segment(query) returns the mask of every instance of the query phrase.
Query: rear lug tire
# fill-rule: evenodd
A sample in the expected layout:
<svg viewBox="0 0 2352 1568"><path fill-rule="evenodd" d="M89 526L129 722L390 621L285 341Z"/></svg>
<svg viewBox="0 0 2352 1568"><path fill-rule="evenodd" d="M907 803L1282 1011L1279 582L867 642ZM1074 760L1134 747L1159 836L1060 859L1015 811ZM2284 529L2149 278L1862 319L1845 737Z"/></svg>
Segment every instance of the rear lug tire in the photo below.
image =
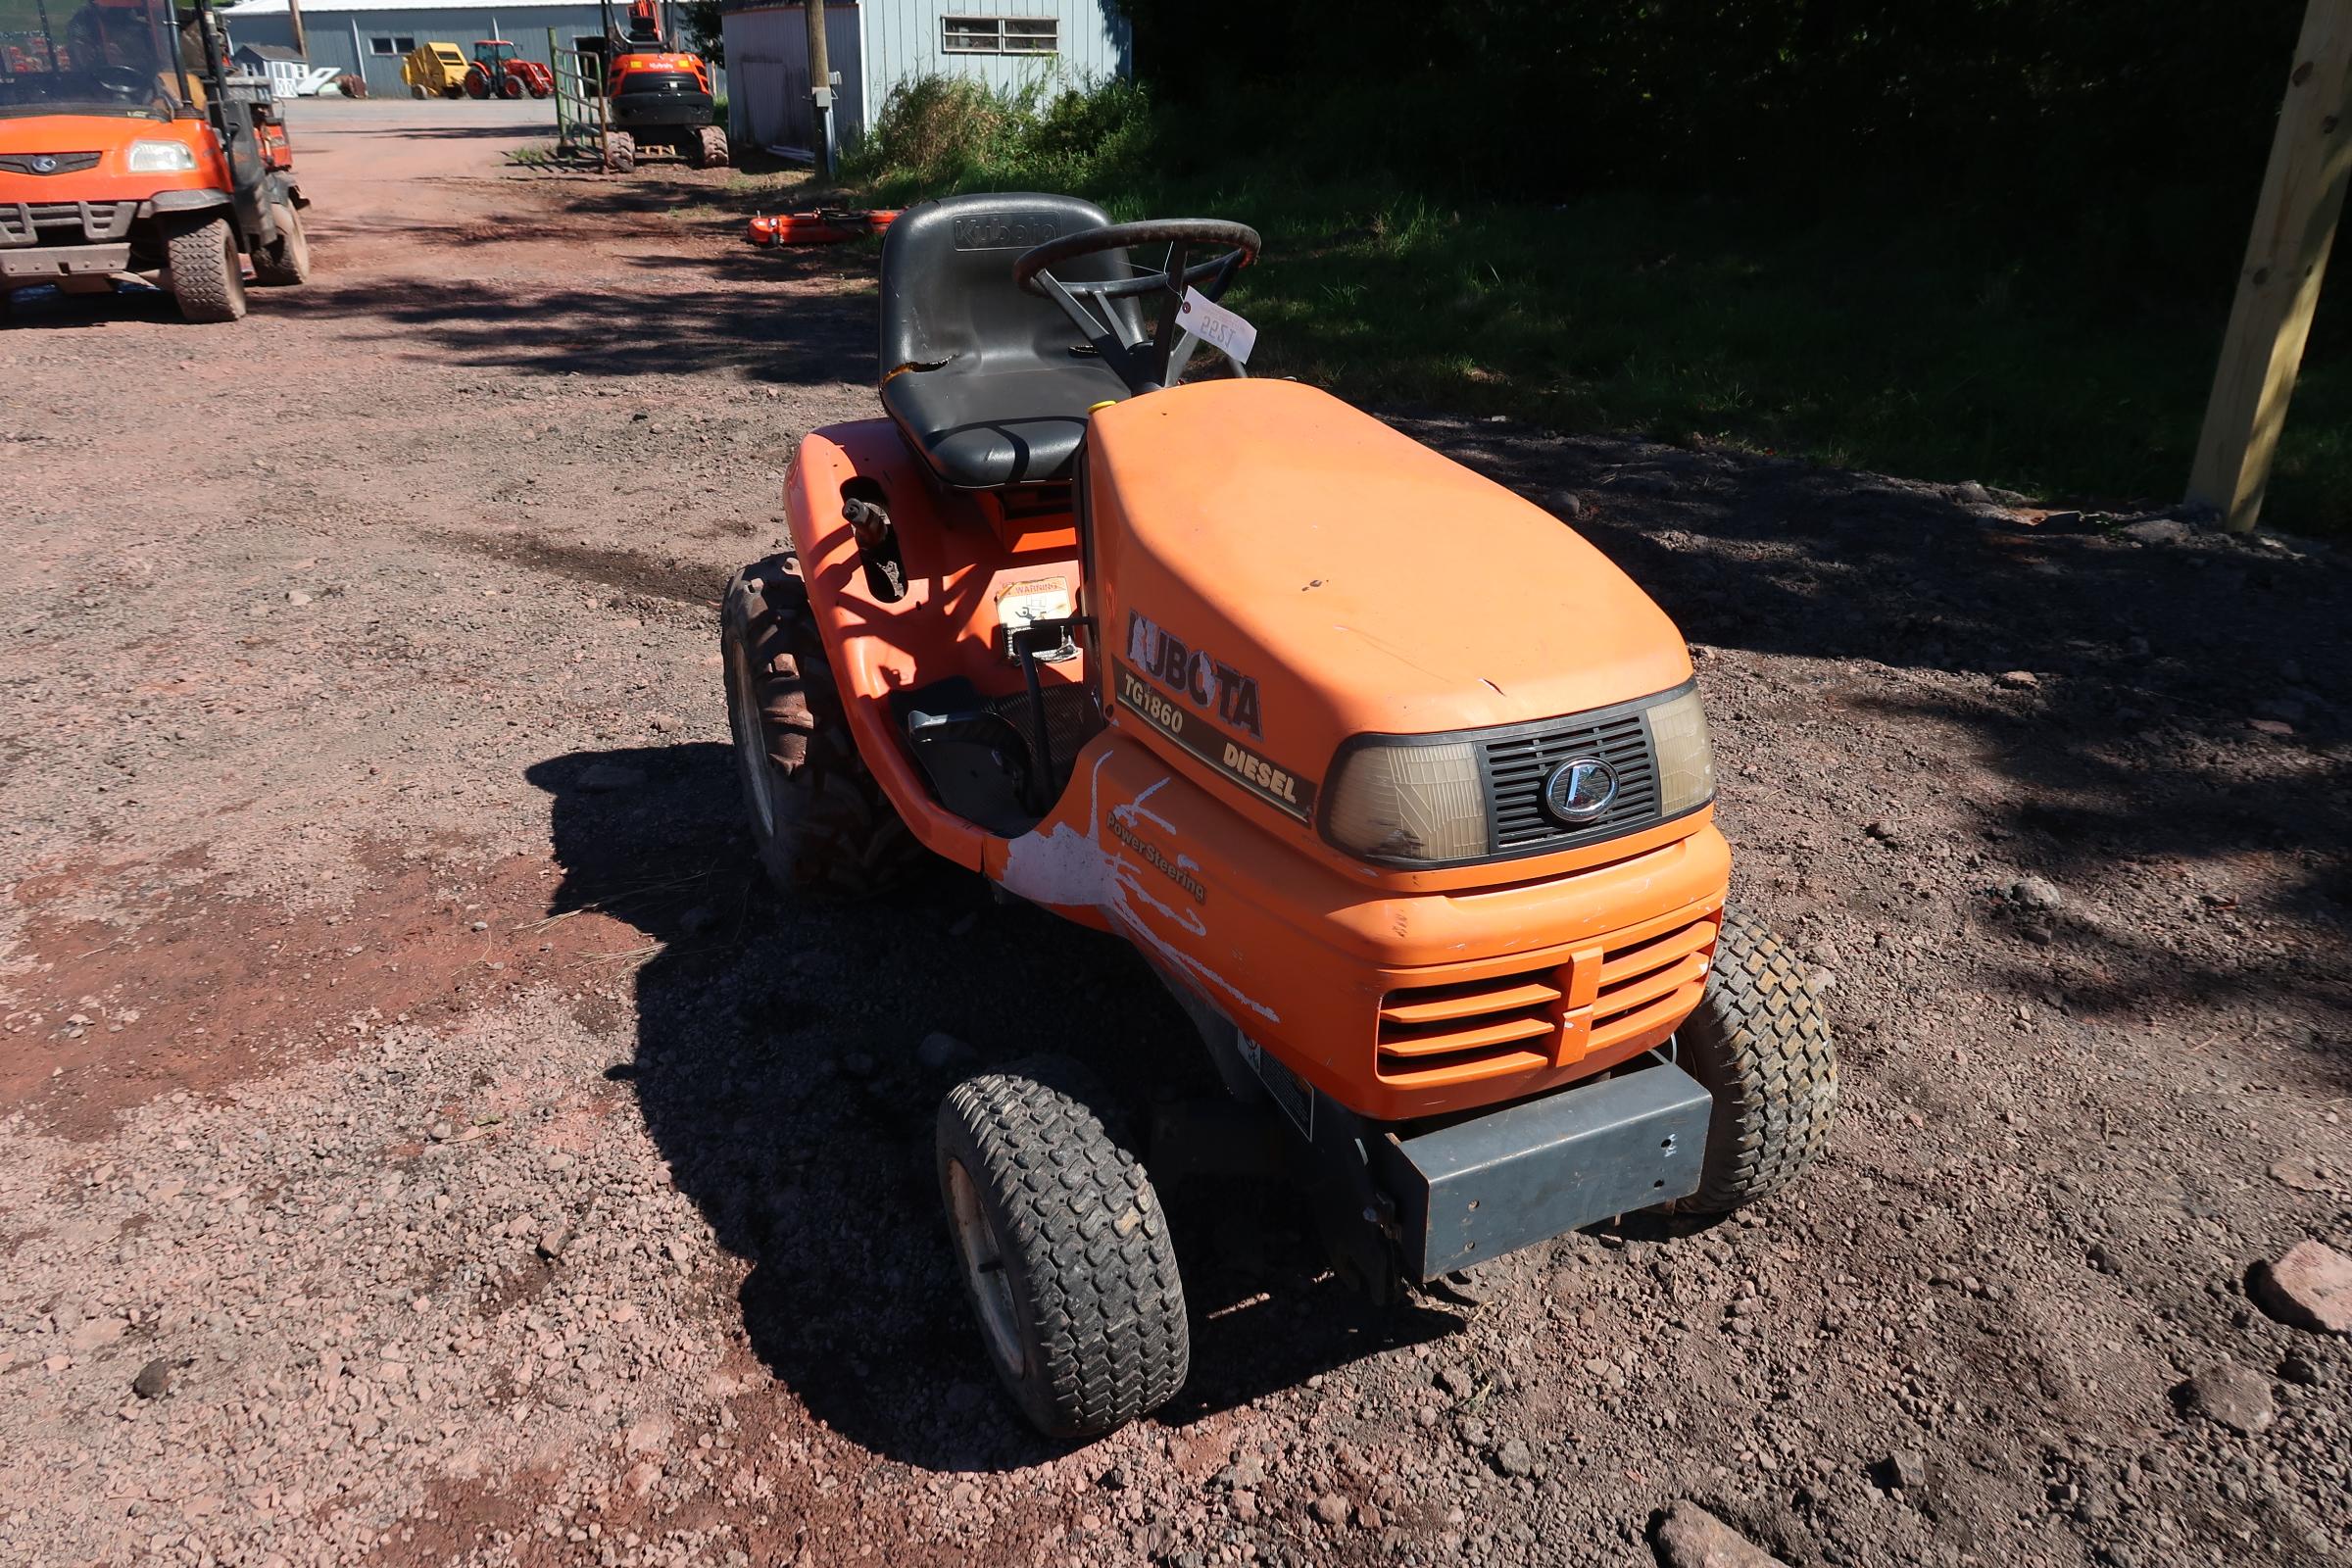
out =
<svg viewBox="0 0 2352 1568"><path fill-rule="evenodd" d="M746 568L730 583L721 610L721 652L734 750L756 849L770 881L785 892L867 898L906 881L927 857L859 756L797 562L779 555Z"/></svg>
<svg viewBox="0 0 2352 1568"><path fill-rule="evenodd" d="M272 246L255 255L256 281L267 286L296 286L308 281L312 272L311 252L298 208L289 202L276 205L272 216L279 228L281 238Z"/></svg>

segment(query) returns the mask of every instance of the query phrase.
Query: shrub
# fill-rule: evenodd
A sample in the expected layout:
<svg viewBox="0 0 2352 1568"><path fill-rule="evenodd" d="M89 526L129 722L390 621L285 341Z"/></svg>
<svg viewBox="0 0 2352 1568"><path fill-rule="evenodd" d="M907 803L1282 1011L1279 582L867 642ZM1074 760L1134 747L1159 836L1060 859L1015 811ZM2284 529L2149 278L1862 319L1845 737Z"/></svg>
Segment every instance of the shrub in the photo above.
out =
<svg viewBox="0 0 2352 1568"><path fill-rule="evenodd" d="M1134 83L1117 79L1079 87L1043 79L1001 90L963 78L930 75L909 80L893 90L842 171L845 182L868 186L889 196L935 195L973 189L1034 188L1084 193L1117 182L1139 161L1151 137L1149 94Z"/></svg>

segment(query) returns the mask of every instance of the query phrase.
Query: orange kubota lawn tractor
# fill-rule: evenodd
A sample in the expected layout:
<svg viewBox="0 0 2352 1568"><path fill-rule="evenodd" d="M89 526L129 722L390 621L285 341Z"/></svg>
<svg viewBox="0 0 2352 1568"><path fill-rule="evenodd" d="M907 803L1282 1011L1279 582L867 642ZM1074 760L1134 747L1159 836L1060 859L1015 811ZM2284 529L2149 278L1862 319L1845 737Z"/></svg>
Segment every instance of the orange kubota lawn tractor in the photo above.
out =
<svg viewBox="0 0 2352 1568"><path fill-rule="evenodd" d="M1837 1076L1822 1007L1776 939L1726 905L1731 854L1713 819L1715 767L1686 642L1651 599L1549 514L1312 386L1244 374L1254 331L1215 302L1260 248L1250 228L1203 219L1123 223L1065 196L971 195L907 209L887 233L880 284L883 418L824 427L800 441L785 484L792 551L744 569L725 596L721 637L733 738L758 851L785 889L863 894L928 853L979 872L1009 895L1130 941L1197 1023L1228 1093L1257 1109L1339 1271L1380 1298L1446 1289L1459 1270L1610 1217L1659 1206L1720 1214L1781 1188L1825 1142ZM965 1080L938 1112L942 1200L990 1358L1028 1417L1054 1436L1102 1433L1170 1398L1188 1374L1190 1332L1170 1233L1142 1160L1198 1169L1184 1116L1162 1106L1146 1147L1081 1068L1053 1063ZM1184 378L1202 342L1235 373Z"/></svg>
<svg viewBox="0 0 2352 1568"><path fill-rule="evenodd" d="M244 317L248 302L242 256L264 285L306 282L312 264L299 211L308 203L294 174L289 142L266 80L234 74L209 0L173 12L169 0L0 0L0 313L20 291L51 285L68 292L106 292L123 279L166 286L191 321L224 322Z"/></svg>

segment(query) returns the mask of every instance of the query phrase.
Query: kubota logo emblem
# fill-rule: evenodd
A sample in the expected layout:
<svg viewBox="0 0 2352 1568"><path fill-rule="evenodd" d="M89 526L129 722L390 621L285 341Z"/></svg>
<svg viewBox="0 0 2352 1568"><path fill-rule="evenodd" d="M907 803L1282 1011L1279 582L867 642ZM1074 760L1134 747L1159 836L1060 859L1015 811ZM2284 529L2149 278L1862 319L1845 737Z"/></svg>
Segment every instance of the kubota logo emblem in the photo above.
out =
<svg viewBox="0 0 2352 1568"><path fill-rule="evenodd" d="M1548 776L1544 785L1544 805L1548 813L1564 824L1575 825L1588 824L1603 814L1619 794L1619 780L1613 766L1596 758L1579 758L1559 764Z"/></svg>
<svg viewBox="0 0 2352 1568"><path fill-rule="evenodd" d="M56 172L59 166L59 161L55 156L41 155L33 158L30 163L31 171L36 173L46 174Z"/></svg>

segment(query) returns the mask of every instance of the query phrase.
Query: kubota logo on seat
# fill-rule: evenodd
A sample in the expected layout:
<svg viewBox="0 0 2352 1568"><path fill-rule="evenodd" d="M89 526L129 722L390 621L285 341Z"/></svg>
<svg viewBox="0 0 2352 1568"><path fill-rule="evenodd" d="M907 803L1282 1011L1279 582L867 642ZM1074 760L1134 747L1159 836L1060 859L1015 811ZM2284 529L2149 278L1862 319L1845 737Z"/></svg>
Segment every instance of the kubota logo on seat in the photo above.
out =
<svg viewBox="0 0 2352 1568"><path fill-rule="evenodd" d="M1258 686L1254 678L1173 636L1137 612L1130 609L1126 646L1128 659L1157 681L1222 721L1263 738Z"/></svg>
<svg viewBox="0 0 2352 1568"><path fill-rule="evenodd" d="M975 215L955 219L952 229L955 250L975 251L1012 248L1029 249L1060 236L1057 225L1051 220L1006 213Z"/></svg>

